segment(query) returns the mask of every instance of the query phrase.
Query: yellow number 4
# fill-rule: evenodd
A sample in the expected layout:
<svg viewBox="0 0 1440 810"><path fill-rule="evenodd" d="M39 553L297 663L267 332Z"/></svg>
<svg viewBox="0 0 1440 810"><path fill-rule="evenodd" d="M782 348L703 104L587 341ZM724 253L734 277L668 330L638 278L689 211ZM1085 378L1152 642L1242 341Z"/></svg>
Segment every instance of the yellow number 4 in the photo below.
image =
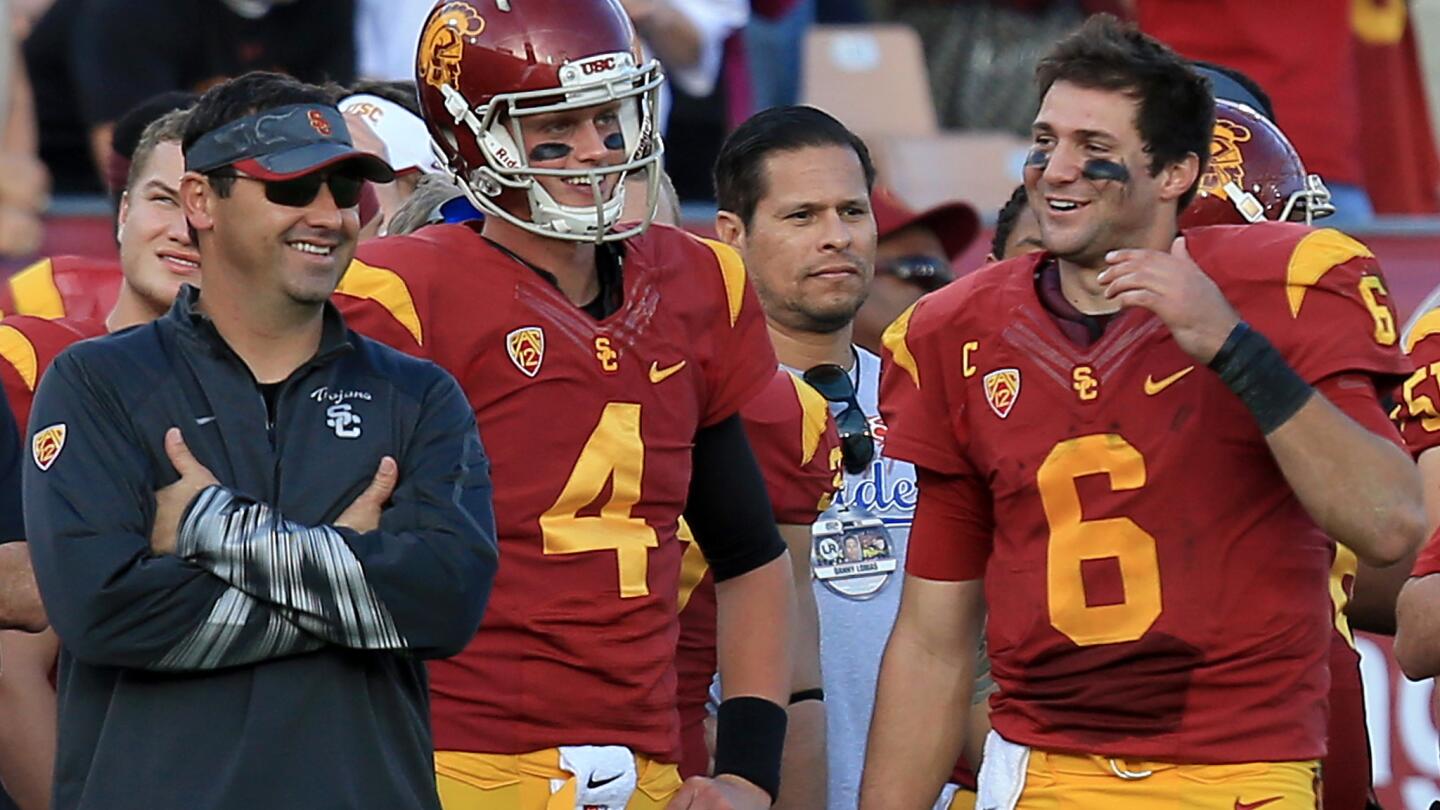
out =
<svg viewBox="0 0 1440 810"><path fill-rule="evenodd" d="M648 594L648 549L659 546L656 533L642 518L632 517L631 512L640 499L645 450L640 430L641 405L637 403L607 403L597 425L582 450L565 486L554 504L540 517L544 554L567 554L613 550L616 554L621 598L644 596ZM579 512L594 503L604 490L607 482L611 482L612 494L597 516L578 516Z"/></svg>

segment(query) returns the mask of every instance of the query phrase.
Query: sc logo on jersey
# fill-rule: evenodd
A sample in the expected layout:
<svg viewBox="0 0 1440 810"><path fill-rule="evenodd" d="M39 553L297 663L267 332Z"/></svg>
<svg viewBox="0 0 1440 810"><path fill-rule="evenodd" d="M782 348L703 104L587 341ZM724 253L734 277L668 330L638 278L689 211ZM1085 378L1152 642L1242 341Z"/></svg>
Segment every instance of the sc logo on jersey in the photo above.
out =
<svg viewBox="0 0 1440 810"><path fill-rule="evenodd" d="M355 439L361 436L361 418L359 414L354 413L351 405L343 403L330 406L326 410L327 424L334 432L337 437L343 439Z"/></svg>

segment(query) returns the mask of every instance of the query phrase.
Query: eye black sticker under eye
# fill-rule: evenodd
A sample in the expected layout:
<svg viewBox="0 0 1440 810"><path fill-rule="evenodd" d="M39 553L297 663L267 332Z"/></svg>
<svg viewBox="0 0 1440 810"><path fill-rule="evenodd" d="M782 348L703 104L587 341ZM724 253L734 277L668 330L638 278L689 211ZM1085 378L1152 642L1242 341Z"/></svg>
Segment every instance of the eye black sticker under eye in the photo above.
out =
<svg viewBox="0 0 1440 810"><path fill-rule="evenodd" d="M1024 164L1026 168L1039 168L1043 170L1048 167L1050 158L1049 154L1038 149L1032 149L1027 155Z"/></svg>
<svg viewBox="0 0 1440 810"><path fill-rule="evenodd" d="M1131 175L1127 167L1120 163L1102 158L1092 158L1085 163L1082 169L1082 175L1087 179L1095 182L1110 181L1122 183L1128 183L1131 179Z"/></svg>
<svg viewBox="0 0 1440 810"><path fill-rule="evenodd" d="M605 137L603 144L607 150L619 151L625 149L625 143L623 134L619 132L615 132Z"/></svg>
<svg viewBox="0 0 1440 810"><path fill-rule="evenodd" d="M532 148L528 156L529 160L533 162L542 162L562 159L571 153L573 147L560 143L542 143Z"/></svg>

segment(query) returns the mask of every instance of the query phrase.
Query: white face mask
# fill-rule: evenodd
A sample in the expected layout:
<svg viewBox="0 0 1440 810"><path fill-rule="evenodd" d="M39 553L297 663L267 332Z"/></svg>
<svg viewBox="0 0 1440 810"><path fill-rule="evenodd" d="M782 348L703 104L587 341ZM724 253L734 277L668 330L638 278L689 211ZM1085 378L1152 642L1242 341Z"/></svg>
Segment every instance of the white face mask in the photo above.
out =
<svg viewBox="0 0 1440 810"><path fill-rule="evenodd" d="M239 16L248 19L259 19L271 11L274 6L285 5L295 2L295 0L221 0L222 4Z"/></svg>

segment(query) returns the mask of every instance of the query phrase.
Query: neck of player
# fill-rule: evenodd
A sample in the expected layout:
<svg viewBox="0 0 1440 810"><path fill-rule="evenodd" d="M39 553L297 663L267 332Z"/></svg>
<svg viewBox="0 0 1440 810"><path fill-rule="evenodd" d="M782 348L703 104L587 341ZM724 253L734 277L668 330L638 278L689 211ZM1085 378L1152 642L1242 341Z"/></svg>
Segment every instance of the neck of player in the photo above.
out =
<svg viewBox="0 0 1440 810"><path fill-rule="evenodd" d="M487 217L482 232L484 236L515 254L530 264L554 275L561 291L570 302L577 306L587 305L599 295L600 288L596 259L596 244L589 242L578 242L542 236L516 226L500 217Z"/></svg>
<svg viewBox="0 0 1440 810"><path fill-rule="evenodd" d="M1071 258L1057 257L1061 290L1069 302L1085 315L1103 315L1117 313L1122 308L1105 294L1105 285L1098 282L1098 275L1108 267L1105 257L1110 250L1129 249L1152 250L1168 252L1179 230L1173 216L1157 216L1139 232L1115 240L1116 244L1093 257L1088 256Z"/></svg>
<svg viewBox="0 0 1440 810"><path fill-rule="evenodd" d="M787 326L772 319L767 319L768 330L779 362L787 367L804 371L817 365L833 363L849 371L855 363L855 354L852 347L853 323L848 323L839 330L824 333L802 330Z"/></svg>
<svg viewBox="0 0 1440 810"><path fill-rule="evenodd" d="M155 304L130 285L129 279L125 279L122 283L115 305L105 319L106 332L112 333L156 320L165 314L168 309L163 307L158 309Z"/></svg>
<svg viewBox="0 0 1440 810"><path fill-rule="evenodd" d="M259 384L280 383L317 354L323 332L324 303L300 303L280 290L268 289L250 282L240 273L208 263L199 308L212 322L222 338L247 366Z"/></svg>

